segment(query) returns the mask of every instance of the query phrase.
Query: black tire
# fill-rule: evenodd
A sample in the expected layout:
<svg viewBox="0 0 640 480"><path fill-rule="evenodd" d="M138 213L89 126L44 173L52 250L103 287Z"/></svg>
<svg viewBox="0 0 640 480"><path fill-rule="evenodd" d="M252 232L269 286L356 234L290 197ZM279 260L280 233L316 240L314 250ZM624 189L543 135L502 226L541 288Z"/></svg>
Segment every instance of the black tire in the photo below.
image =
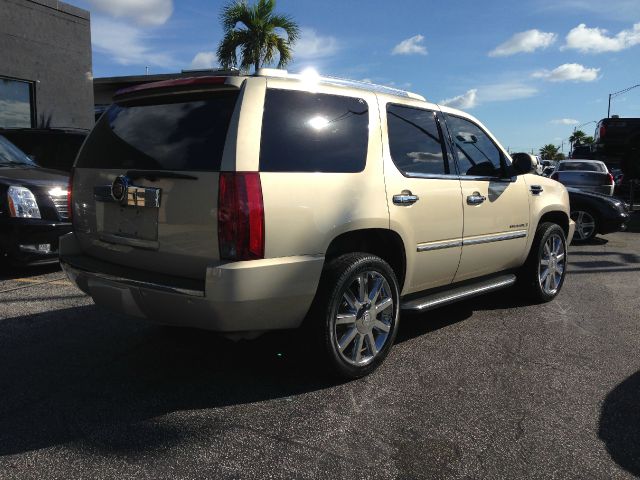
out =
<svg viewBox="0 0 640 480"><path fill-rule="evenodd" d="M346 379L356 379L367 375L376 369L386 358L395 340L399 323L399 289L395 274L391 268L382 258L366 253L349 253L328 261L323 271L318 290L307 319L307 333L313 336L332 373ZM360 324L346 325L335 325L339 310L350 307L343 295L357 282L360 275L366 276L365 284L372 280L383 285L378 298L391 299L394 303L383 312L377 313L374 306L373 320L369 312L365 318L363 311L370 312L371 303L363 305L353 318L359 318ZM353 355L347 355L349 350L340 351L338 345L338 337L344 338L359 325L363 328L365 324L374 329L372 336L374 345L386 334L384 341L374 355L368 335L356 331L357 338L347 345ZM366 363L355 365L344 357L358 355L356 351L360 337L364 337L358 351L368 350L371 357ZM380 331L371 326L380 318L390 327L388 332ZM342 336L339 331L342 327L351 329ZM379 278L386 280L386 286ZM373 277L373 273L380 276Z"/></svg>
<svg viewBox="0 0 640 480"><path fill-rule="evenodd" d="M542 303L551 301L559 294L566 278L567 266L567 249L565 231L557 224L549 222L545 222L538 226L527 260L518 275L518 286L527 297L533 301ZM556 288L551 292L542 285L541 277L544 272L540 263L545 255L545 245L552 236L561 240L561 247L564 254L563 270Z"/></svg>
<svg viewBox="0 0 640 480"><path fill-rule="evenodd" d="M598 225L599 221L597 215L591 210L587 208L577 207L576 209L571 211L570 214L571 219L576 223L576 231L571 242L576 244L589 242L596 236L598 229ZM587 216L591 218L593 226L589 228L587 235L581 235L581 232L585 229L580 229L579 218L583 219Z"/></svg>

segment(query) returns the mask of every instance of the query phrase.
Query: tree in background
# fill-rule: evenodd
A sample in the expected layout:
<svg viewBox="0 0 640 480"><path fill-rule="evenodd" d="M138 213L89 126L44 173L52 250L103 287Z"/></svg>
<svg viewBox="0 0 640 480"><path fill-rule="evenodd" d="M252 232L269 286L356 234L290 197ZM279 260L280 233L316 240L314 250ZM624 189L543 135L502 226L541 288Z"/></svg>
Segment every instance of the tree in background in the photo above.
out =
<svg viewBox="0 0 640 480"><path fill-rule="evenodd" d="M555 160L559 153L559 148L552 144L548 144L539 149L539 154L543 160Z"/></svg>
<svg viewBox="0 0 640 480"><path fill-rule="evenodd" d="M581 144L583 140L586 136L585 132L581 130L577 130L573 132L573 133L569 138L570 144L571 142L572 147L576 144Z"/></svg>
<svg viewBox="0 0 640 480"><path fill-rule="evenodd" d="M235 0L225 5L220 15L224 36L219 45L217 51L218 60L223 68L239 67L242 71L248 71L252 65L256 71L262 66L273 63L278 55L278 69L285 66L292 61L292 47L299 37L300 31L299 27L291 17L274 13L275 0L259 0L253 5L248 4L247 0ZM238 61L238 49L240 53L240 61Z"/></svg>

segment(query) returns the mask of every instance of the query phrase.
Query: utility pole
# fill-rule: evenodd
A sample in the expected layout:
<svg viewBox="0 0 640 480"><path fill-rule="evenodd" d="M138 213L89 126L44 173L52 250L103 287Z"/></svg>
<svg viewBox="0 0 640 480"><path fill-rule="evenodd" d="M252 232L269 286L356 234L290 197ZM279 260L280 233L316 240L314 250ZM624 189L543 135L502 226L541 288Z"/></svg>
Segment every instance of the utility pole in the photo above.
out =
<svg viewBox="0 0 640 480"><path fill-rule="evenodd" d="M640 86L640 84L639 84L632 86L617 92L609 93L608 107L608 111L607 118L610 118L611 108L611 99L616 96L620 95Z"/></svg>

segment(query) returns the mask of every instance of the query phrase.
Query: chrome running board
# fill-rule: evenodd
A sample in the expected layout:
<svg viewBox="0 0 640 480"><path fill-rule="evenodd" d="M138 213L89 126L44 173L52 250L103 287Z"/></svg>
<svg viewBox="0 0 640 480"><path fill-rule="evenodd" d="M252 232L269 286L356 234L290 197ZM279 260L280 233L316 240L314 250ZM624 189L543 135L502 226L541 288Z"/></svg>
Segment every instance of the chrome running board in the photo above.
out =
<svg viewBox="0 0 640 480"><path fill-rule="evenodd" d="M516 276L513 274L505 274L500 276L470 284L435 293L425 295L425 296L400 303L402 310L425 311L453 303L457 301L509 287L516 282Z"/></svg>

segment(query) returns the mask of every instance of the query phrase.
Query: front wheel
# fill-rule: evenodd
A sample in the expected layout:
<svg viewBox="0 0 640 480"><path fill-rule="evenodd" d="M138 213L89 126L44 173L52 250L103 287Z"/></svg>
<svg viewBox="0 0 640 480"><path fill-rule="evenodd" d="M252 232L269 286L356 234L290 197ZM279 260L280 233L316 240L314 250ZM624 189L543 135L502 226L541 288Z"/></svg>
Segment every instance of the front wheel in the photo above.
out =
<svg viewBox="0 0 640 480"><path fill-rule="evenodd" d="M556 297L562 288L565 279L567 268L567 254L566 239L564 231L560 226L554 223L543 223L537 229L528 259L520 273L522 284L531 298L537 301L546 302L550 301Z"/></svg>
<svg viewBox="0 0 640 480"><path fill-rule="evenodd" d="M320 339L325 356L334 372L345 378L359 378L372 372L384 361L394 342L399 321L399 291L397 279L391 267L379 257L364 253L354 253L343 255L330 261L324 269L319 289L310 314L310 320L313 325L312 332Z"/></svg>

